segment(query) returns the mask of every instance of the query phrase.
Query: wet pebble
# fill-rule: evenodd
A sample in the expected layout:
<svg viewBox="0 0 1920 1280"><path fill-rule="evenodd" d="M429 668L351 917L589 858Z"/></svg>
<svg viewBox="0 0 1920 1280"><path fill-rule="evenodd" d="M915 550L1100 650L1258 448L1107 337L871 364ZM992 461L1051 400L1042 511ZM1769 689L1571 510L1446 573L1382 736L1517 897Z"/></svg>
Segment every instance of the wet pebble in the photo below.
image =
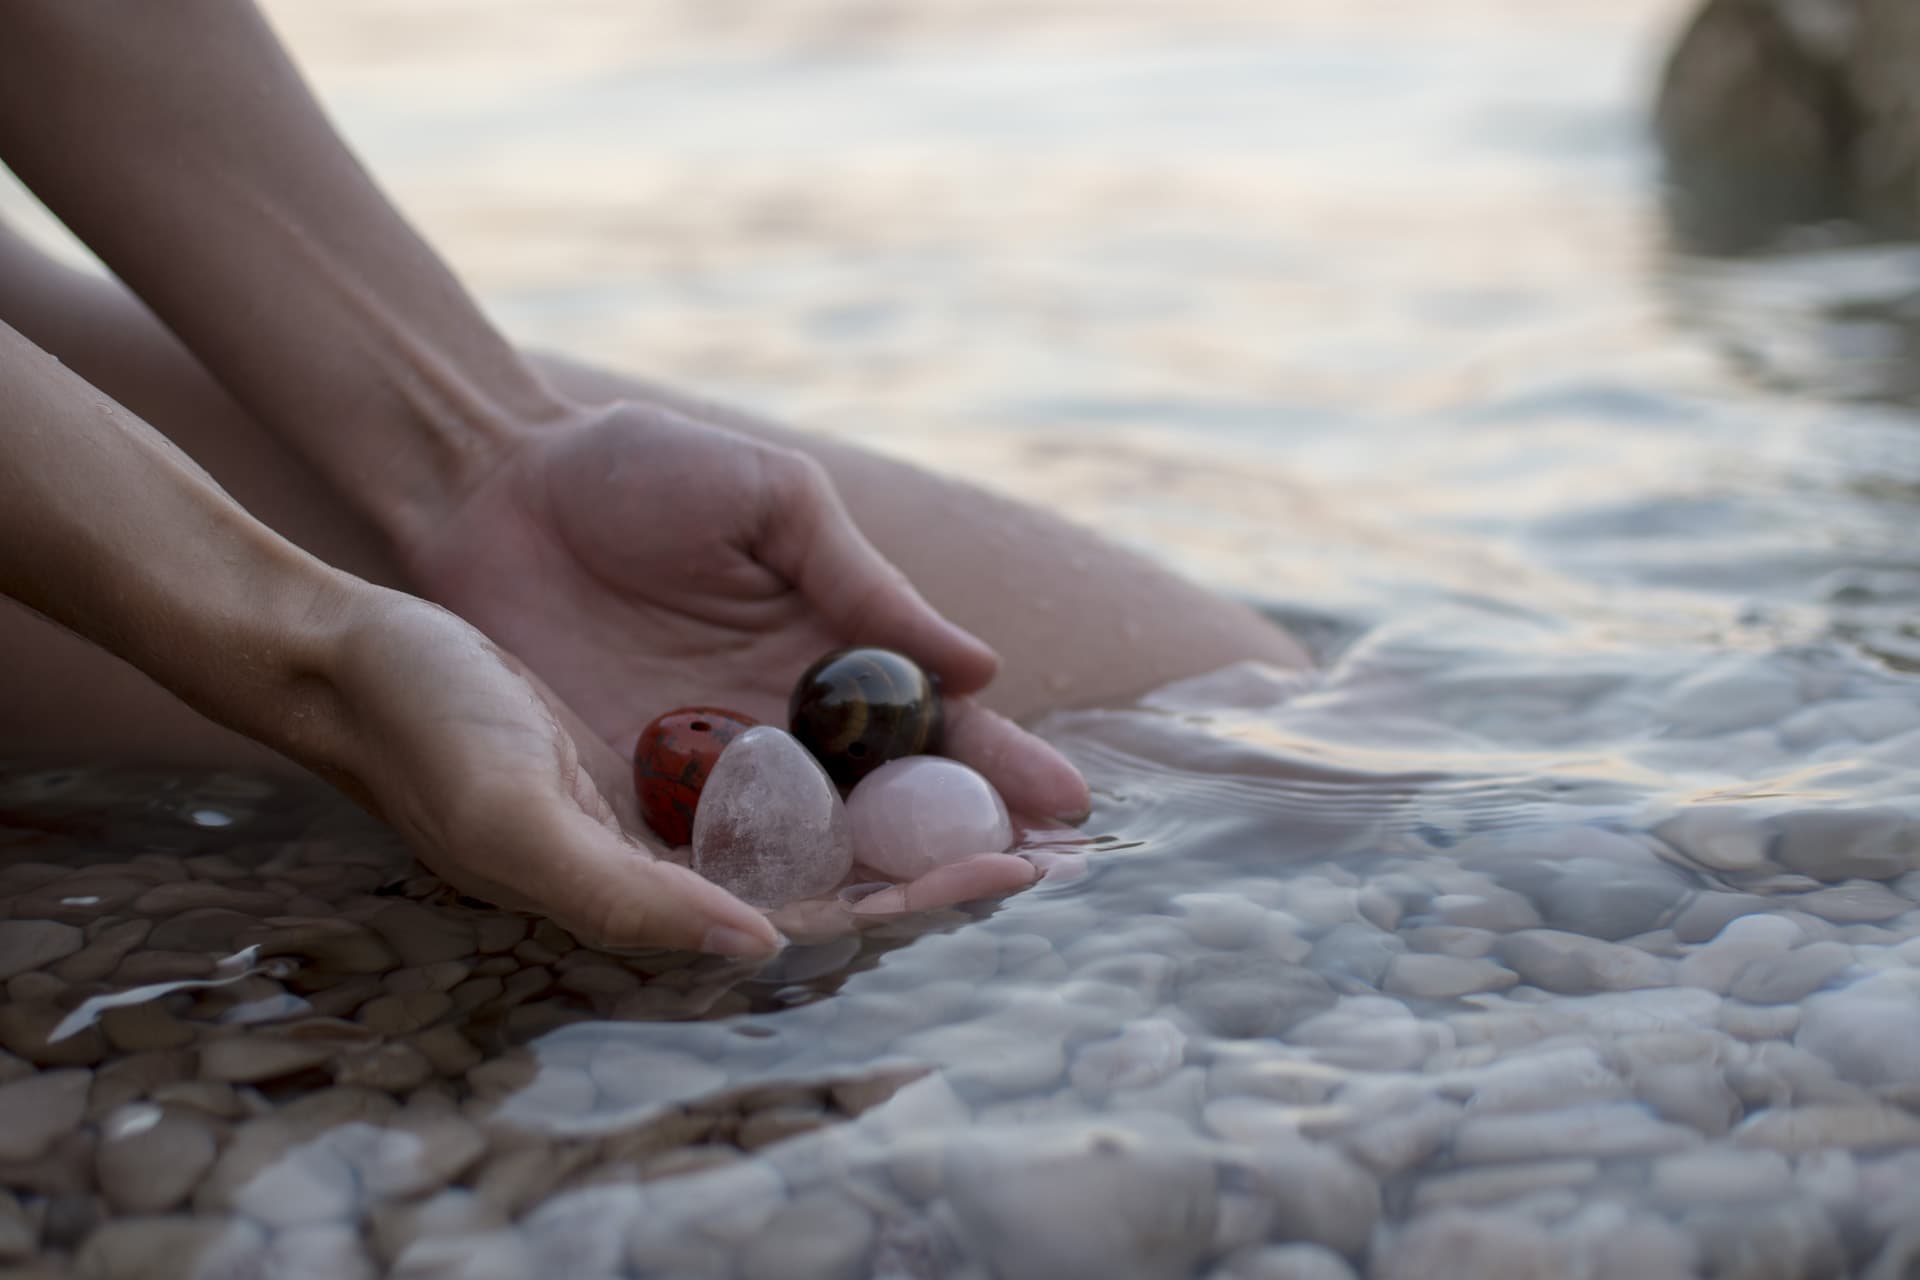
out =
<svg viewBox="0 0 1920 1280"><path fill-rule="evenodd" d="M102 1193L117 1212L125 1214L164 1213L184 1203L215 1160L219 1144L218 1127L206 1117L187 1110L142 1103L123 1106L103 1119L95 1159L95 1175Z"/></svg>
<svg viewBox="0 0 1920 1280"><path fill-rule="evenodd" d="M1443 955L1410 953L1396 957L1389 967L1382 989L1392 994L1421 999L1443 999L1506 989L1520 980L1510 969L1489 959L1467 959Z"/></svg>
<svg viewBox="0 0 1920 1280"><path fill-rule="evenodd" d="M93 1074L83 1070L53 1070L34 1075L0 1086L0 1161L29 1161L45 1153L57 1139L76 1126L84 1115Z"/></svg>
<svg viewBox="0 0 1920 1280"><path fill-rule="evenodd" d="M44 919L0 920L0 981L25 972L43 968L80 950L85 941L81 930L71 925Z"/></svg>
<svg viewBox="0 0 1920 1280"><path fill-rule="evenodd" d="M1509 934L1497 945L1495 955L1525 982L1561 994L1582 995L1602 991L1624 991L1670 985L1673 979L1670 963L1636 948L1555 930L1529 929Z"/></svg>
<svg viewBox="0 0 1920 1280"><path fill-rule="evenodd" d="M1452 1145L1455 1158L1463 1163L1566 1157L1612 1158L1617 1156L1658 1154L1687 1148L1700 1142L1699 1135L1688 1129L1656 1119L1648 1110L1633 1104L1593 1104L1558 1111L1511 1114L1468 1114L1456 1131Z"/></svg>

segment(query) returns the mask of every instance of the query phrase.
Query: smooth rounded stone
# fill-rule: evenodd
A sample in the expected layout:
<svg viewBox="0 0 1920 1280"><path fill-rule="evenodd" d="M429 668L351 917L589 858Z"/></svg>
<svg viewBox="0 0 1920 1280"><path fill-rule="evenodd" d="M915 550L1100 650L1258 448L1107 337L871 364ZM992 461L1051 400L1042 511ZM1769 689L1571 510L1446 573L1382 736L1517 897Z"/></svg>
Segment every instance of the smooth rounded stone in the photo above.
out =
<svg viewBox="0 0 1920 1280"><path fill-rule="evenodd" d="M1333 1142L1360 1166L1384 1180L1423 1164L1449 1142L1465 1110L1457 1104L1433 1098L1399 1114L1363 1122L1332 1136Z"/></svg>
<svg viewBox="0 0 1920 1280"><path fill-rule="evenodd" d="M1745 807L1729 805L1693 805L1655 826L1651 831L1689 861L1708 870L1736 875L1770 871L1774 864L1768 852L1773 833Z"/></svg>
<svg viewBox="0 0 1920 1280"><path fill-rule="evenodd" d="M1620 1076L1589 1046L1514 1055L1479 1070L1460 1073L1459 1082L1449 1079L1442 1084L1447 1093L1464 1097L1469 1110L1477 1114L1561 1109L1577 1104L1619 1101L1629 1097L1627 1086Z"/></svg>
<svg viewBox="0 0 1920 1280"><path fill-rule="evenodd" d="M11 1192L0 1190L0 1263L16 1263L25 1261L33 1256L39 1247L40 1226L24 1209Z"/></svg>
<svg viewBox="0 0 1920 1280"><path fill-rule="evenodd" d="M1005 804L986 778L959 761L933 756L913 756L887 762L861 779L846 799L846 817L855 861L899 882L914 879L948 863L974 854L1004 852L1013 842L1013 830Z"/></svg>
<svg viewBox="0 0 1920 1280"><path fill-rule="evenodd" d="M1289 1043L1312 1052L1317 1059L1331 1065L1382 1071L1409 1070L1454 1047L1454 1034L1446 1022L1416 1018L1398 1001L1376 996L1347 996L1331 1010L1304 1020L1288 1031Z"/></svg>
<svg viewBox="0 0 1920 1280"><path fill-rule="evenodd" d="M203 907L190 909L158 921L147 937L147 946L154 950L223 955L236 951L235 939L258 924L255 916L224 907Z"/></svg>
<svg viewBox="0 0 1920 1280"><path fill-rule="evenodd" d="M276 1229L304 1224L346 1221L353 1217L359 1205L358 1181L351 1166L324 1137L292 1147L232 1189L230 1204L253 1220Z"/></svg>
<svg viewBox="0 0 1920 1280"><path fill-rule="evenodd" d="M1139 1089L1155 1084L1171 1075L1184 1061L1188 1036L1170 1021L1151 1017L1126 1025L1114 1037L1082 1045L1074 1054L1068 1078L1084 1097L1099 1098L1118 1090Z"/></svg>
<svg viewBox="0 0 1920 1280"><path fill-rule="evenodd" d="M690 1101L724 1088L728 1078L724 1069L688 1054L610 1039L595 1050L586 1070L601 1094L615 1106L628 1107L640 1105L661 1106Z"/></svg>
<svg viewBox="0 0 1920 1280"><path fill-rule="evenodd" d="M210 977L215 972L216 958L208 954L155 950L148 946L129 952L114 972L111 980L121 987L134 987L157 983Z"/></svg>
<svg viewBox="0 0 1920 1280"><path fill-rule="evenodd" d="M1651 1187L1657 1200L1665 1204L1692 1205L1784 1198L1793 1192L1792 1169L1787 1159L1775 1151L1717 1148L1660 1157L1651 1164Z"/></svg>
<svg viewBox="0 0 1920 1280"><path fill-rule="evenodd" d="M627 1224L646 1213L644 1192L635 1186L590 1186L553 1197L531 1213L520 1223L533 1261L527 1275L592 1278L617 1276L622 1272L626 1246Z"/></svg>
<svg viewBox="0 0 1920 1280"><path fill-rule="evenodd" d="M1843 1148L1856 1151L1885 1149L1920 1144L1920 1119L1897 1107L1870 1104L1773 1107L1749 1116L1731 1131L1730 1140L1742 1146L1763 1148L1788 1154L1799 1154L1829 1148Z"/></svg>
<svg viewBox="0 0 1920 1280"><path fill-rule="evenodd" d="M1446 893L1433 898L1425 914L1441 925L1481 929L1501 933L1533 928L1541 924L1541 917L1531 901L1517 892L1490 884L1472 893Z"/></svg>
<svg viewBox="0 0 1920 1280"><path fill-rule="evenodd" d="M1325 1248L1307 1243L1249 1248L1234 1254L1208 1274L1208 1280L1357 1280L1356 1273L1343 1257Z"/></svg>
<svg viewBox="0 0 1920 1280"><path fill-rule="evenodd" d="M1577 1280L1583 1272L1561 1253L1542 1226L1516 1215L1448 1208L1418 1216L1375 1252L1368 1274L1370 1280Z"/></svg>
<svg viewBox="0 0 1920 1280"><path fill-rule="evenodd" d="M1794 907L1834 924L1879 923L1904 915L1913 908L1912 902L1882 884L1871 881L1857 880L1849 883L1822 889L1798 896L1793 902Z"/></svg>
<svg viewBox="0 0 1920 1280"><path fill-rule="evenodd" d="M448 1188L420 1200L385 1202L374 1206L367 1217L371 1239L380 1255L389 1260L397 1258L415 1241L437 1237L460 1236L492 1231L505 1225L503 1217L497 1209L466 1188Z"/></svg>
<svg viewBox="0 0 1920 1280"><path fill-rule="evenodd" d="M425 990L403 995L386 995L369 1001L359 1009L355 1019L372 1030L384 1035L398 1036L416 1032L437 1022L452 1010L452 998L445 991Z"/></svg>
<svg viewBox="0 0 1920 1280"><path fill-rule="evenodd" d="M197 1280L201 1277L261 1275L266 1236L258 1226L241 1218L169 1216L122 1217L105 1223L88 1237L75 1257L74 1271L83 1280Z"/></svg>
<svg viewBox="0 0 1920 1280"><path fill-rule="evenodd" d="M1855 965L1854 949L1841 942L1811 942L1786 954L1761 958L1744 966L1728 986L1726 994L1734 999L1760 1005L1781 1004L1797 1001L1827 985Z"/></svg>
<svg viewBox="0 0 1920 1280"><path fill-rule="evenodd" d="M201 1033L192 1023L175 1016L163 1001L150 1001L142 1004L116 1006L102 1011L98 1026L114 1048L130 1053L181 1048L194 1042Z"/></svg>
<svg viewBox="0 0 1920 1280"><path fill-rule="evenodd" d="M1331 981L1335 986L1371 990L1380 986L1393 959L1407 950L1407 943L1393 934L1383 932L1369 924L1349 923L1335 926L1315 940L1307 961L1310 967Z"/></svg>
<svg viewBox="0 0 1920 1280"><path fill-rule="evenodd" d="M1533 897L1550 927L1613 942L1658 928L1671 916L1690 888L1680 874L1663 863L1651 860L1642 848L1620 838L1640 852L1640 861L1623 863L1612 859L1584 858L1574 860L1560 867L1562 874Z"/></svg>
<svg viewBox="0 0 1920 1280"><path fill-rule="evenodd" d="M319 1040L299 1040L261 1034L243 1035L206 1042L200 1052L200 1074L206 1079L231 1083L253 1084L287 1075L323 1064L339 1049L338 1043Z"/></svg>
<svg viewBox="0 0 1920 1280"><path fill-rule="evenodd" d="M1841 1077L1868 1086L1906 1085L1920 1078L1920 993L1862 983L1848 989L1808 997L1801 1007L1801 1023L1794 1037L1795 1046L1828 1061Z"/></svg>
<svg viewBox="0 0 1920 1280"><path fill-rule="evenodd" d="M1598 1177L1600 1166L1595 1159L1578 1159L1529 1162L1458 1171L1425 1177L1415 1186L1411 1205L1416 1213L1448 1207L1473 1206L1503 1203L1536 1192L1587 1186Z"/></svg>
<svg viewBox="0 0 1920 1280"><path fill-rule="evenodd" d="M383 940L402 966L413 967L464 959L475 952L475 928L466 917L426 907L412 901L396 900L381 907L367 918L366 926ZM372 963L369 951L365 963Z"/></svg>
<svg viewBox="0 0 1920 1280"><path fill-rule="evenodd" d="M114 923L96 933L84 947L54 964L49 971L67 983L77 984L106 980L130 953L146 939L152 927L152 921L136 918Z"/></svg>
<svg viewBox="0 0 1920 1280"><path fill-rule="evenodd" d="M709 776L694 823L692 869L754 906L772 907L830 892L845 878L854 860L847 809L821 764L787 732L770 726L758 726L739 735L723 752Z"/></svg>
<svg viewBox="0 0 1920 1280"><path fill-rule="evenodd" d="M1602 991L1623 991L1671 985L1674 970L1667 961L1630 946L1554 930L1528 929L1507 934L1495 948L1495 955L1525 982L1560 994L1581 995Z"/></svg>
<svg viewBox="0 0 1920 1280"><path fill-rule="evenodd" d="M43 1155L62 1135L78 1126L85 1114L94 1073L83 1070L51 1070L0 1086L0 1161L27 1161Z"/></svg>
<svg viewBox="0 0 1920 1280"><path fill-rule="evenodd" d="M1349 1072L1271 1046L1227 1043L1214 1046L1209 1074L1209 1095L1217 1100L1245 1095L1293 1105L1314 1105L1326 1100L1349 1079Z"/></svg>
<svg viewBox="0 0 1920 1280"><path fill-rule="evenodd" d="M1204 1031L1227 1038L1255 1038L1280 1035L1295 1024L1334 1005L1336 996L1324 977L1289 962L1252 951L1210 952L1188 958L1180 965L1175 1005Z"/></svg>
<svg viewBox="0 0 1920 1280"><path fill-rule="evenodd" d="M1644 1065L1633 1070L1630 1083L1636 1096L1662 1119L1681 1124L1713 1138L1727 1133L1742 1114L1742 1104L1715 1063L1709 1062L1676 1062Z"/></svg>
<svg viewBox="0 0 1920 1280"><path fill-rule="evenodd" d="M1795 1198L1770 1203L1702 1207L1685 1214L1680 1225L1698 1241L1704 1273L1710 1276L1752 1278L1756 1280L1796 1280L1844 1276L1848 1273L1847 1256L1830 1218L1821 1207Z"/></svg>
<svg viewBox="0 0 1920 1280"><path fill-rule="evenodd" d="M1180 925L1190 938L1201 946L1220 949L1236 949L1256 944L1261 938L1268 920L1274 913L1260 903L1237 894L1210 891L1183 893L1173 898L1170 904L1181 912Z"/></svg>
<svg viewBox="0 0 1920 1280"><path fill-rule="evenodd" d="M1676 971L1676 980L1679 984L1723 993L1742 969L1754 961L1786 953L1803 942L1806 937L1798 925L1782 916L1770 914L1749 914L1730 920L1711 941L1700 947L1681 961Z"/></svg>
<svg viewBox="0 0 1920 1280"><path fill-rule="evenodd" d="M1395 957L1388 970L1382 989L1394 995L1423 999L1445 999L1507 989L1520 980L1510 969L1489 959L1466 959L1443 955L1411 953Z"/></svg>
<svg viewBox="0 0 1920 1280"><path fill-rule="evenodd" d="M777 1211L761 1232L748 1241L739 1261L742 1280L857 1280L869 1274L866 1263L874 1242L875 1228L872 1215L843 1195L825 1189L803 1193Z"/></svg>
<svg viewBox="0 0 1920 1280"><path fill-rule="evenodd" d="M388 1280L523 1280L541 1273L526 1239L519 1231L503 1229L464 1235L435 1235L413 1241L394 1260ZM550 1273L558 1280L558 1273Z"/></svg>
<svg viewBox="0 0 1920 1280"><path fill-rule="evenodd" d="M187 1111L146 1104L130 1104L110 1113L101 1124L93 1169L100 1192L120 1214L161 1214L182 1204L215 1160L220 1142L216 1126L206 1118Z"/></svg>
<svg viewBox="0 0 1920 1280"><path fill-rule="evenodd" d="M12 898L13 916L17 919L52 919L80 925L119 912L151 885L146 879L106 873L93 869L76 872L64 867L61 876Z"/></svg>
<svg viewBox="0 0 1920 1280"><path fill-rule="evenodd" d="M1271 1215L1266 1235L1272 1242L1316 1244L1345 1255L1359 1257L1380 1218L1382 1209L1380 1186L1375 1177L1332 1146L1298 1139L1260 1144L1236 1153L1231 1164L1246 1180L1247 1189L1270 1205Z"/></svg>
<svg viewBox="0 0 1920 1280"><path fill-rule="evenodd" d="M67 984L52 974L40 971L30 971L15 976L4 983L6 998L13 1001L32 1003L37 1002L61 1003L67 992Z"/></svg>
<svg viewBox="0 0 1920 1280"><path fill-rule="evenodd" d="M18 974L43 968L80 950L86 941L83 932L72 925L44 919L15 919L0 921L0 982Z"/></svg>
<svg viewBox="0 0 1920 1280"><path fill-rule="evenodd" d="M105 1039L97 1025L89 1025L55 1039L53 1033L66 1022L67 1014L59 1005L43 1001L0 1003L0 1046L23 1059L42 1067L88 1066L98 1062L108 1053Z"/></svg>
<svg viewBox="0 0 1920 1280"><path fill-rule="evenodd" d="M1452 1148L1456 1160L1464 1164L1514 1160L1535 1160L1569 1157L1611 1158L1619 1156L1660 1154L1685 1149L1701 1142L1697 1132L1659 1120L1640 1105L1616 1103L1584 1105L1554 1112L1468 1114L1455 1132Z"/></svg>
<svg viewBox="0 0 1920 1280"><path fill-rule="evenodd" d="M383 1125L357 1122L330 1131L322 1137L352 1167L364 1195L377 1200L412 1197L437 1190L461 1175L487 1152L487 1139L448 1103L432 1104L422 1099L431 1095L419 1095Z"/></svg>
<svg viewBox="0 0 1920 1280"><path fill-rule="evenodd" d="M1585 1280L1697 1280L1697 1249L1692 1239L1657 1212L1641 1212L1612 1199L1594 1199L1557 1224L1556 1234L1570 1247L1572 1255L1586 1262Z"/></svg>
<svg viewBox="0 0 1920 1280"><path fill-rule="evenodd" d="M1677 940L1685 944L1699 944L1712 940L1733 920L1747 916L1764 916L1778 906L1777 901L1758 894L1704 891L1695 894L1689 902L1673 919L1671 928Z"/></svg>
<svg viewBox="0 0 1920 1280"><path fill-rule="evenodd" d="M388 1043L351 1050L341 1055L333 1065L334 1079L338 1084L376 1089L403 1095L423 1085L437 1073L434 1065L417 1049L405 1043Z"/></svg>
<svg viewBox="0 0 1920 1280"><path fill-rule="evenodd" d="M398 956L380 935L365 927L345 919L324 918L278 921L235 937L235 945L257 947L261 958L295 957L322 971L355 974L380 974L401 964Z"/></svg>
<svg viewBox="0 0 1920 1280"><path fill-rule="evenodd" d="M1055 1280L1067 1274L1112 1277L1116 1280L1185 1280L1207 1253L1215 1229L1217 1185L1213 1159L1204 1149L1114 1129L1088 1126L1065 1130L1030 1130L1023 1136L1008 1131L972 1133L951 1145L943 1183L962 1240L1004 1280Z"/></svg>
<svg viewBox="0 0 1920 1280"><path fill-rule="evenodd" d="M377 1272L374 1262L361 1243L358 1230L352 1224L316 1224L276 1232L269 1242L263 1261L263 1274L277 1280L376 1280Z"/></svg>
<svg viewBox="0 0 1920 1280"><path fill-rule="evenodd" d="M1827 809L1790 812L1772 817L1768 824L1777 835L1773 857L1785 867L1823 881L1836 882L1854 878L1876 881L1891 880L1920 866L1920 824L1898 810L1881 807L1842 810Z"/></svg>
<svg viewBox="0 0 1920 1280"><path fill-rule="evenodd" d="M148 916L171 916L199 908L218 907L255 915L271 913L281 908L284 900L282 895L256 890L245 890L217 882L194 880L159 883L138 896L131 904L132 909Z"/></svg>
<svg viewBox="0 0 1920 1280"><path fill-rule="evenodd" d="M1459 926L1427 925L1405 930L1397 936L1413 951L1465 958L1474 958L1490 955L1501 936L1489 930Z"/></svg>

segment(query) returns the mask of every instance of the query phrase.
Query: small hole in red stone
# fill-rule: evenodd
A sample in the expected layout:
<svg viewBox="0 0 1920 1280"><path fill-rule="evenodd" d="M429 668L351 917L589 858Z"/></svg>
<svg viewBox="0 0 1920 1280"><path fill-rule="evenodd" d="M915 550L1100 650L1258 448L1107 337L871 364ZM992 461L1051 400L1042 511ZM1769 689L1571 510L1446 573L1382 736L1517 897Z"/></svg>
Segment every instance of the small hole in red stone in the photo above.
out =
<svg viewBox="0 0 1920 1280"><path fill-rule="evenodd" d="M847 751L849 756L855 759L862 759L867 753L867 748L865 743L855 742L848 747Z"/></svg>
<svg viewBox="0 0 1920 1280"><path fill-rule="evenodd" d="M712 725L708 722L703 720L697 720L691 723L690 728L696 732L708 732L712 729Z"/></svg>

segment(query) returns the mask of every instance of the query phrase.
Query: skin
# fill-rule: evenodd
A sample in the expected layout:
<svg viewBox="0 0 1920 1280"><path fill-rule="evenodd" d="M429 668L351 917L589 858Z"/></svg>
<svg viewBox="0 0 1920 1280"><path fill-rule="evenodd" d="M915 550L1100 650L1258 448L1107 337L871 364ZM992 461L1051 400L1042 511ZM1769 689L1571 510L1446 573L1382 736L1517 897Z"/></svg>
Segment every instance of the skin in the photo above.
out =
<svg viewBox="0 0 1920 1280"><path fill-rule="evenodd" d="M1014 723L1060 700L1106 701L1240 658L1298 662L1292 642L1255 617L1056 519L914 469L647 385L514 350L335 137L256 12L230 0L177 3L22 1L0 16L0 156L112 269L124 285L68 272L0 234L0 591L26 608L0 608L0 732L38 754L254 765L291 761L323 775L393 824L432 868L469 893L549 913L590 943L758 954L778 944L773 922L671 861L637 823L625 755L643 723L668 706L715 702L775 720L793 678L822 650L852 642L899 647L939 674L950 692L950 752L987 773L1018 812L1071 820L1087 810L1086 784L1058 753ZM861 902L801 904L781 922L811 930L1010 891L1031 882L1041 860L991 855ZM987 575L951 548L1014 547ZM1057 603L1042 619L1018 607L1042 591Z"/></svg>

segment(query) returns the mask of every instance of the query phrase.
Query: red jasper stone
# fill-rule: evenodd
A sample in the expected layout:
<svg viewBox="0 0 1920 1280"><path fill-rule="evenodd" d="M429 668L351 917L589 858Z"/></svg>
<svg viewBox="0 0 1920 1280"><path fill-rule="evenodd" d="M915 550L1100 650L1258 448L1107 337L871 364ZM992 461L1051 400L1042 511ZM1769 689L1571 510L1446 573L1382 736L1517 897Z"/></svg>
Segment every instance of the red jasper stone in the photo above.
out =
<svg viewBox="0 0 1920 1280"><path fill-rule="evenodd" d="M759 722L740 713L716 707L690 707L671 710L647 724L636 744L634 760L635 781L644 818L653 831L673 846L688 845L699 797L715 762L733 738Z"/></svg>

